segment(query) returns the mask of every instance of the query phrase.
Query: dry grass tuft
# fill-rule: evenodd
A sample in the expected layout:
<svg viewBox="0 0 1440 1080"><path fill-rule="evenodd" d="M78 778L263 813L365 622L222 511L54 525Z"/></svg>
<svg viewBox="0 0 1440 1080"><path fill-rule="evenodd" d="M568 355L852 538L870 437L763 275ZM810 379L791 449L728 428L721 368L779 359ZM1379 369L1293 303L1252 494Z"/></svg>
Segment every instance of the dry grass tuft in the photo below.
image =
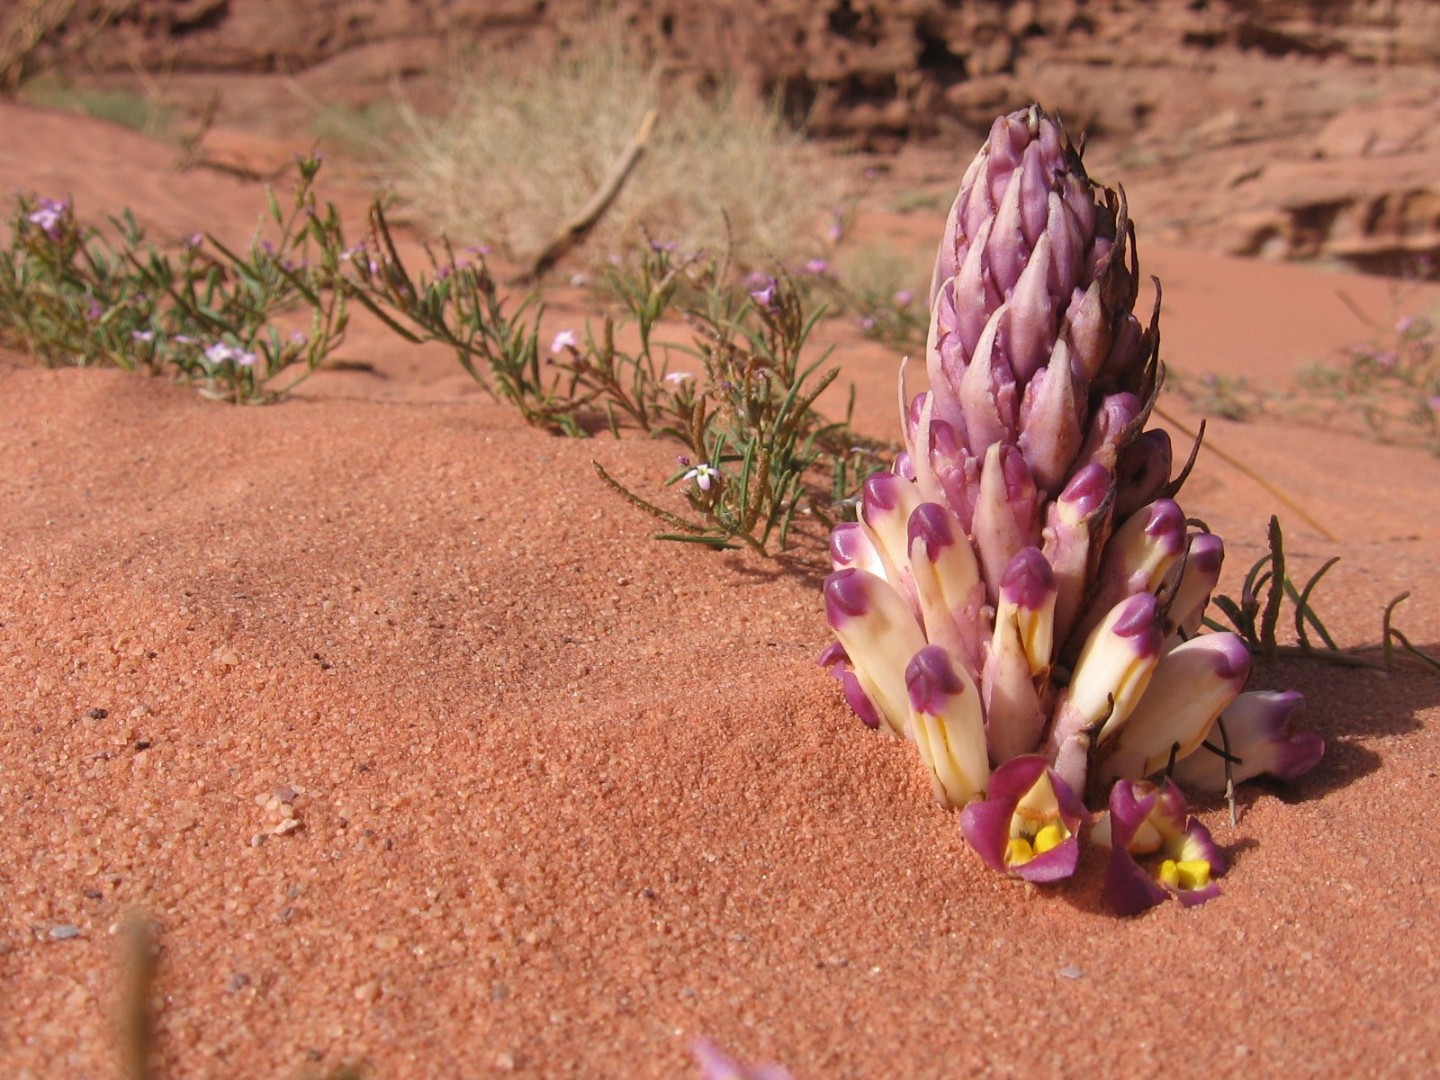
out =
<svg viewBox="0 0 1440 1080"><path fill-rule="evenodd" d="M397 156L396 189L412 213L459 244L489 244L516 261L531 259L597 190L652 106L660 107L660 121L639 164L584 248L583 257L593 265L648 238L680 241L685 249L721 250L733 237L738 258L798 258L818 251L825 212L843 197L842 187L815 150L772 109L737 92L722 91L709 98L682 86L662 87L655 71L638 60L614 31L593 27L551 63L509 67L494 63L465 79L451 114L433 121L408 114L412 137Z"/></svg>

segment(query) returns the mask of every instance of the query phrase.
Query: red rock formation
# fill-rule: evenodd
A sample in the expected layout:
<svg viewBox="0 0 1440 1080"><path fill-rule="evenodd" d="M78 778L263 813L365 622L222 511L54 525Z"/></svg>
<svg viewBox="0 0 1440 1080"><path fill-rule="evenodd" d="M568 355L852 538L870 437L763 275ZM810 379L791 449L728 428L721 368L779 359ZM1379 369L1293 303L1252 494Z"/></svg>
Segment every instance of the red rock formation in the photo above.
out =
<svg viewBox="0 0 1440 1080"><path fill-rule="evenodd" d="M1424 0L1378 3L1371 0L1175 0L1141 4L1125 0L952 0L941 4L888 0L619 0L612 7L639 41L679 76L705 81L738 80L781 98L819 134L870 138L924 133L949 120L983 125L996 110L1073 71L1097 73L1183 66L1210 49L1259 50L1271 55L1340 56L1368 64L1440 64L1440 6ZM437 56L459 40L479 49L523 49L554 42L598 9L592 0L165 0L82 0L50 45L36 53L40 64L80 52L90 70L149 69L296 73L360 46L407 40L428 42ZM1082 119L1129 126L1123 110L1096 100Z"/></svg>

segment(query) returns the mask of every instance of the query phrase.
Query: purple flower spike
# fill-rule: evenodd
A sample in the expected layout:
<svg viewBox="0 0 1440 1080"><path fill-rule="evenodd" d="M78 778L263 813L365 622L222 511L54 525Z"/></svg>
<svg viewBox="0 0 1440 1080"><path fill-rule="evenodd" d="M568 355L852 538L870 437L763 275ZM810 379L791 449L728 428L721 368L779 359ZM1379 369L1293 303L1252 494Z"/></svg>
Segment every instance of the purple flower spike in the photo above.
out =
<svg viewBox="0 0 1440 1080"><path fill-rule="evenodd" d="M1068 640L1079 613L1089 578L1107 534L1107 525L1113 490L1111 473L1101 465L1092 463L1076 472L1054 503L1048 508L1042 550L1054 573L1057 589L1055 620L1055 638L1061 642Z"/></svg>
<svg viewBox="0 0 1440 1080"><path fill-rule="evenodd" d="M1047 750L1060 776L1076 791L1084 791L1092 743L1123 723L1145 693L1160 657L1159 605L1152 594L1140 593L1115 606L1088 638L1056 712Z"/></svg>
<svg viewBox="0 0 1440 1080"><path fill-rule="evenodd" d="M1140 701L1125 719L1114 725L1106 723L1097 740L1101 752L1094 781L1103 786L1121 778L1140 779L1162 770L1173 757L1181 761L1197 750L1220 713L1240 694L1250 672L1250 656L1242 639L1231 633L1210 633L1192 639L1171 650L1158 663Z"/></svg>
<svg viewBox="0 0 1440 1080"><path fill-rule="evenodd" d="M1050 365L1038 371L1027 387L1020 408L1020 429L1019 443L1039 488L1051 496L1062 489L1082 440L1083 399L1077 390L1071 370L1067 345L1062 341L1057 343Z"/></svg>
<svg viewBox="0 0 1440 1080"><path fill-rule="evenodd" d="M1051 659L1055 584L1048 562L1033 546L1017 553L1002 576L994 631L983 670L982 689L991 759L1000 762L1037 750L1047 719L1046 702L1038 689L1048 680Z"/></svg>
<svg viewBox="0 0 1440 1080"><path fill-rule="evenodd" d="M1079 855L1078 834L1087 816L1075 792L1038 755L1026 755L1008 761L992 772L987 800L969 805L962 811L960 824L964 837L991 868L1037 883L1051 882L1067 878L1075 871Z"/></svg>
<svg viewBox="0 0 1440 1080"><path fill-rule="evenodd" d="M695 1039L691 1045L691 1052L701 1070L701 1080L792 1080L791 1075L787 1070L777 1065L747 1065L736 1061L728 1056L712 1041L702 1037Z"/></svg>
<svg viewBox="0 0 1440 1080"><path fill-rule="evenodd" d="M1113 787L1109 800L1108 843L1112 850L1103 893L1106 903L1119 915L1137 915L1174 895L1186 906L1198 905L1220 894L1214 879L1223 876L1227 867L1225 856L1202 823L1190 816L1181 790L1169 782L1159 789L1149 782L1122 780ZM1135 854L1152 855L1153 875L1135 859ZM1107 842L1099 827L1091 836L1103 843Z"/></svg>
<svg viewBox="0 0 1440 1080"><path fill-rule="evenodd" d="M910 709L904 674L906 664L926 643L920 627L906 601L884 579L862 570L847 568L828 575L824 587L828 621L835 632L863 692L884 721L897 734L906 735Z"/></svg>
<svg viewBox="0 0 1440 1080"><path fill-rule="evenodd" d="M849 567L855 567L883 576L885 571L882 559L858 522L844 522L837 525L832 531L829 541L832 569L837 570Z"/></svg>
<svg viewBox="0 0 1440 1080"><path fill-rule="evenodd" d="M989 320L976 346L974 355L959 382L958 391L971 450L978 455L996 442L1014 442L1018 421L1019 399L1015 376L999 342L1001 328L1007 321L1008 308L1001 307Z"/></svg>
<svg viewBox="0 0 1440 1080"><path fill-rule="evenodd" d="M1077 817L1059 810L1087 796L1103 801L1114 778L1129 783L1175 762L1209 777L1227 764L1290 773L1311 766L1324 748L1316 736L1291 733L1287 709L1237 699L1249 659L1234 636L1200 633L1224 554L1219 539L1195 533L1174 501L1173 445L1164 430L1145 431L1160 389L1158 298L1147 323L1136 317L1139 265L1125 193L1093 182L1060 125L1037 105L1000 117L967 171L945 222L931 283L924 390L911 392L902 362L898 384L903 449L889 473L866 482L858 522L833 531L826 608L840 643L825 659L858 714L915 740L943 803L960 804L988 783L989 799L961 811L964 833L991 866L1035 880L1053 880L1074 870ZM1220 861L1183 855L1162 860L1161 880L1141 877L1135 911L1173 890L1189 901L1210 895L1208 876ZM1151 797L1126 847L1161 849L1164 829L1148 820L1150 809L1171 799ZM1194 837L1181 802L1180 811L1174 835ZM1220 733L1230 739L1230 751L1209 753ZM1147 789L1128 788L1129 804L1144 799Z"/></svg>
<svg viewBox="0 0 1440 1080"><path fill-rule="evenodd" d="M944 646L961 663L972 678L978 676L983 660L988 618L984 613L986 597L974 551L953 513L938 503L924 502L912 512L908 525L909 561L927 641Z"/></svg>
<svg viewBox="0 0 1440 1080"><path fill-rule="evenodd" d="M1103 736L1123 723L1142 696L1159 661L1161 640L1157 623L1158 603L1150 593L1139 593L1117 604L1091 634L1081 652L1068 688L1067 703L1070 708L1080 710L1092 724L1103 722L1099 735Z"/></svg>
<svg viewBox="0 0 1440 1080"><path fill-rule="evenodd" d="M1170 436L1164 429L1154 429L1145 432L1122 454L1117 464L1118 475L1117 496L1115 513L1118 520L1125 520L1138 510L1159 498L1169 482L1173 459L1173 448Z"/></svg>
<svg viewBox="0 0 1440 1080"><path fill-rule="evenodd" d="M971 527L988 594L992 599L998 595L1000 577L1017 551L1036 542L1038 538L1037 515L1038 492L1021 452L1012 444L997 443L990 446L981 468L978 498Z"/></svg>
<svg viewBox="0 0 1440 1080"><path fill-rule="evenodd" d="M1070 331L1071 358L1077 375L1088 383L1093 382L1098 375L1110 349L1111 333L1101 295L1101 282L1095 281L1082 293L1078 292L1073 295L1065 315Z"/></svg>
<svg viewBox="0 0 1440 1080"><path fill-rule="evenodd" d="M1078 459L1086 463L1099 463L1112 473L1116 472L1121 449L1130 443L1134 429L1144 422L1146 414L1145 406L1135 394L1124 392L1106 395L1092 417Z"/></svg>
<svg viewBox="0 0 1440 1080"><path fill-rule="evenodd" d="M968 533L973 527L975 507L979 500L982 460L970 455L963 445L963 434L942 421L936 419L931 425L930 468L934 483L940 490L940 497L927 500L944 502L954 511Z"/></svg>
<svg viewBox="0 0 1440 1080"><path fill-rule="evenodd" d="M1027 547L1017 552L1000 578L997 618L1013 616L1031 673L1042 679L1049 671L1053 646L1053 619L1057 588L1053 572L1047 560L1037 548Z"/></svg>
<svg viewBox="0 0 1440 1080"><path fill-rule="evenodd" d="M1019 384L1027 384L1048 362L1052 367L1061 362L1058 356L1052 358L1052 348L1057 347L1054 341L1054 304L1047 286L1047 275L1051 260L1051 245L1048 237L1041 234L1029 261L1021 275L1010 298L1007 325L1011 367ZM1067 354L1062 361L1068 372L1069 360ZM1043 218L1044 200L1040 204Z"/></svg>
<svg viewBox="0 0 1440 1080"><path fill-rule="evenodd" d="M954 664L946 650L934 644L919 650L907 666L905 677L911 709L911 730L922 759L930 773L936 798L943 806L962 807L984 792L990 775L979 690L962 668Z"/></svg>
<svg viewBox="0 0 1440 1080"><path fill-rule="evenodd" d="M1305 710L1305 698L1297 691L1255 691L1240 694L1222 714L1206 736L1206 745L1177 765L1174 775L1176 781L1198 790L1215 792L1224 791L1226 784L1225 762L1216 752L1228 746L1229 752L1237 760L1231 764L1231 777L1236 784L1264 773L1285 780L1293 780L1313 768L1324 755L1324 741L1317 733L1295 727ZM1225 726L1223 739L1219 729L1221 722Z"/></svg>
<svg viewBox="0 0 1440 1080"><path fill-rule="evenodd" d="M1195 636L1202 624L1204 613L1214 589L1218 583L1223 563L1224 545L1220 537L1210 533L1197 533L1190 536L1182 572L1166 612L1165 621L1168 648Z"/></svg>
<svg viewBox="0 0 1440 1080"><path fill-rule="evenodd" d="M864 482L859 517L866 535L884 563L886 579L908 596L913 590L908 563L907 523L920 498L916 484L894 473L881 472L873 475Z"/></svg>
<svg viewBox="0 0 1440 1080"><path fill-rule="evenodd" d="M1089 614L1079 620L1079 634L1087 634L1111 607L1127 596L1142 592L1158 592L1166 577L1175 566L1186 548L1187 527L1183 511L1173 500L1159 500L1133 515L1115 530L1105 548L1099 571L1098 588L1090 602Z"/></svg>

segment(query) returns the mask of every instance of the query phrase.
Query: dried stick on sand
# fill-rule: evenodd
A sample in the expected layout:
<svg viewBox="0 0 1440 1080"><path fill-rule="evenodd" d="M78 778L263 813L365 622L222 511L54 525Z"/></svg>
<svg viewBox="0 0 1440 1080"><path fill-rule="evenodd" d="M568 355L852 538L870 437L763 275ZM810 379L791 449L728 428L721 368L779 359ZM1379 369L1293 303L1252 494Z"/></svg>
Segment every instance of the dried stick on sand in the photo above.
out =
<svg viewBox="0 0 1440 1080"><path fill-rule="evenodd" d="M535 258L528 269L518 279L519 284L535 282L568 252L588 235L616 198L641 157L659 114L658 109L653 108L648 111L602 184L580 210L564 224L558 234Z"/></svg>

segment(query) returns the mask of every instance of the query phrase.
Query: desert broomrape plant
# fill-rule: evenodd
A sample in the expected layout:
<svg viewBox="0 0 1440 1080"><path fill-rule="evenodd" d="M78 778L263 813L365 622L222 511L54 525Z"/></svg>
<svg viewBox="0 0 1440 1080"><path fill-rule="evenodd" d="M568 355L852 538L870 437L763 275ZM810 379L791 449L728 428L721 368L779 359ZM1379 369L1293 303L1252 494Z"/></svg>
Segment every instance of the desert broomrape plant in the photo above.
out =
<svg viewBox="0 0 1440 1080"><path fill-rule="evenodd" d="M961 809L961 831L989 866L1034 881L1056 881L1074 873L1088 805L1109 809L1096 838L1114 839L1109 895L1122 913L1133 913L1170 894L1192 904L1213 896L1224 856L1192 818L1170 773L1205 790L1264 772L1292 778L1317 762L1324 744L1292 723L1304 705L1297 694L1244 693L1251 654L1236 634L1201 631L1224 555L1220 539L1189 520L1175 500L1186 470L1173 480L1170 436L1145 427L1160 387L1158 299L1147 323L1135 315L1140 270L1124 194L1093 183L1059 123L1035 105L998 119L964 178L945 227L932 280L925 391L910 396L900 370L904 450L893 469L865 482L857 520L835 527L824 595L836 642L822 656L861 720L914 742L941 804Z"/></svg>

